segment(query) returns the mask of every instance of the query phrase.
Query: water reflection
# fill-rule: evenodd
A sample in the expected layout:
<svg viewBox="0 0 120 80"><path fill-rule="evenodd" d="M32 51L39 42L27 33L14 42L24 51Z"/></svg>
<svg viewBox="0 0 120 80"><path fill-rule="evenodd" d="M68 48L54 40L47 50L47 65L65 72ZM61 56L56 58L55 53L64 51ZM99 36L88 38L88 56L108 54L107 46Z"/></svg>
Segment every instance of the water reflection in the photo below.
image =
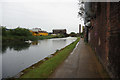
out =
<svg viewBox="0 0 120 80"><path fill-rule="evenodd" d="M39 45L38 42L39 41L36 41L32 42L32 45Z"/></svg>
<svg viewBox="0 0 120 80"><path fill-rule="evenodd" d="M2 53L5 53L8 48L11 50L14 49L12 50L19 51L24 50L29 48L30 46L30 44L29 43L21 42L17 42L19 41L15 42L3 42L2 45Z"/></svg>
<svg viewBox="0 0 120 80"><path fill-rule="evenodd" d="M54 39L52 40L52 44L54 47L63 48L60 46L67 46L64 44L68 43L66 42L67 40L63 38L59 39Z"/></svg>

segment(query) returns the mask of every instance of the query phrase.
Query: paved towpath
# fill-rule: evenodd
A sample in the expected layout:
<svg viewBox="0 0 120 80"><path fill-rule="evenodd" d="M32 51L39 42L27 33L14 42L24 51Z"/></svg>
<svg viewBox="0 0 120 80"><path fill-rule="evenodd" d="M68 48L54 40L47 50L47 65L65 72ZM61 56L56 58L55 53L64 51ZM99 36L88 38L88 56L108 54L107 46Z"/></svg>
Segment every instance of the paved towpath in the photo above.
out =
<svg viewBox="0 0 120 80"><path fill-rule="evenodd" d="M89 46L85 44L83 39L80 39L79 43L72 53L69 56L56 70L50 77L53 78L106 78L108 77L106 72L104 70L102 66L99 62L95 55L95 54L90 47L91 46Z"/></svg>

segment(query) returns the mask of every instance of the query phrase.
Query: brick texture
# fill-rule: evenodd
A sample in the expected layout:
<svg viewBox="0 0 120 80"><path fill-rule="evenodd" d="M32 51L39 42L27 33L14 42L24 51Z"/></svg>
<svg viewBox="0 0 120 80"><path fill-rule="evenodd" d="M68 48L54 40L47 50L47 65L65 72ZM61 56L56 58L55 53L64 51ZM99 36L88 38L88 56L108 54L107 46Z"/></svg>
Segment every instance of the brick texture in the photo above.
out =
<svg viewBox="0 0 120 80"><path fill-rule="evenodd" d="M111 76L112 77L120 77L120 58L119 60L120 56L120 2L117 3L113 2L115 3L92 3L92 8L95 9L96 13L96 18L95 18L91 20L93 28L89 30L89 42L90 44L96 52L96 53L100 60L103 64L106 69L107 69Z"/></svg>

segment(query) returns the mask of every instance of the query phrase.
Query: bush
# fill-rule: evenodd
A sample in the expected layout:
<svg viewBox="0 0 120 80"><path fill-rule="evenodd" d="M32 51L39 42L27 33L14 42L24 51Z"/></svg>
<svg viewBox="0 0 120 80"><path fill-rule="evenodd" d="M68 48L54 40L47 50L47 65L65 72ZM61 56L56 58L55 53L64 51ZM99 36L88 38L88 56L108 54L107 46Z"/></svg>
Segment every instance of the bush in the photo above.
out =
<svg viewBox="0 0 120 80"><path fill-rule="evenodd" d="M78 36L77 35L75 32L71 32L69 35L69 36L74 37Z"/></svg>

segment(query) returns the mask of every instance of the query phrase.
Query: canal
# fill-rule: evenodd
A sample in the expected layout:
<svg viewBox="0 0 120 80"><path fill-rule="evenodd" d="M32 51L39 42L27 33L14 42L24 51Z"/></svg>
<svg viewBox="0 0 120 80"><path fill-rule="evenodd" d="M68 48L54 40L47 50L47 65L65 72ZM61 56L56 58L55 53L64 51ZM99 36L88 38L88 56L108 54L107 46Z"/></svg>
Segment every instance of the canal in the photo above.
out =
<svg viewBox="0 0 120 80"><path fill-rule="evenodd" d="M65 38L60 38L48 39L36 41L31 43L19 42L3 43L2 46L2 77L5 78L12 77L18 74L18 73L26 68L27 68L32 65L43 59L51 54L52 54L58 50L59 50L64 47L68 45L77 39L78 38L72 37L69 37Z"/></svg>

